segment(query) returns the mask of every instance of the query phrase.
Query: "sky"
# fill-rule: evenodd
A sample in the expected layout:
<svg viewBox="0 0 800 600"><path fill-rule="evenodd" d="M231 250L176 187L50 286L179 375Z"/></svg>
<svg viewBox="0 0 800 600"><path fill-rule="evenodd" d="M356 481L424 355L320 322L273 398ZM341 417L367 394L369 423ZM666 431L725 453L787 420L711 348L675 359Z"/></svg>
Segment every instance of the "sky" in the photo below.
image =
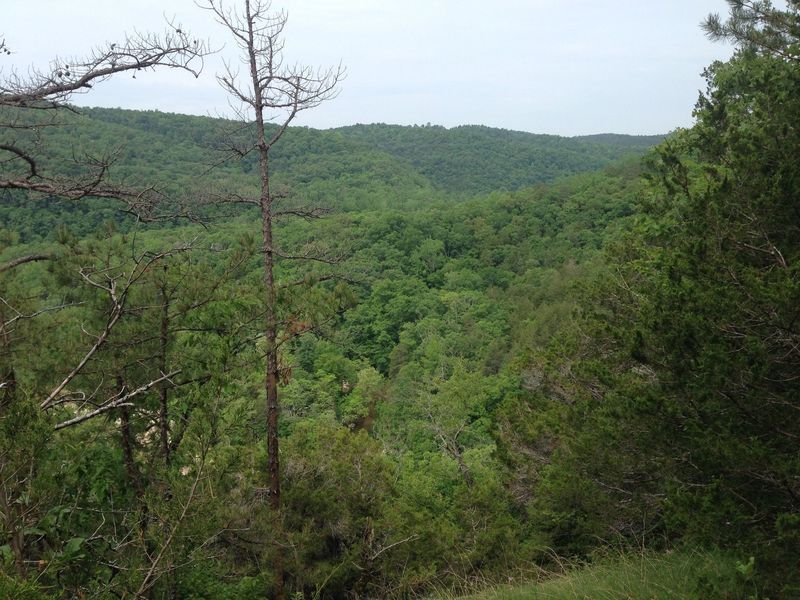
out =
<svg viewBox="0 0 800 600"><path fill-rule="evenodd" d="M702 71L711 61L729 58L732 48L706 39L698 24L711 12L727 13L725 0L495 0L491 3L472 0L273 0L273 7L287 10L286 60L316 66L344 65L348 71L337 98L301 115L296 123L320 129L358 123L434 124L448 126L479 124L529 132L568 135L600 133L655 134L690 125L699 91L705 88ZM215 116L231 114L227 98L214 79L224 60L237 61L236 48L217 24L191 0L3 0L0 33L14 53L0 58L0 78L13 69L24 72L32 65L44 67L56 56L66 59L87 54L95 45L121 39L127 31L164 31L167 18L221 51L206 60L202 76L167 70L115 78L72 100L77 105L118 107Z"/></svg>

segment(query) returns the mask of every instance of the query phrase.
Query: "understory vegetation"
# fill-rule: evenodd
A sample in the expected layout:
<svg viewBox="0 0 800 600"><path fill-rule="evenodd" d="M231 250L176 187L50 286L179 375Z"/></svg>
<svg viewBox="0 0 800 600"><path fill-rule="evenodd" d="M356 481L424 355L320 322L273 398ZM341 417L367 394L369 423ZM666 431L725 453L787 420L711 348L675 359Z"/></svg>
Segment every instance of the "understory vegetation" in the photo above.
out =
<svg viewBox="0 0 800 600"><path fill-rule="evenodd" d="M693 127L662 137L597 136L562 138L491 129L359 125L324 131L290 127L271 157L274 195L285 202L275 221L275 297L280 409L281 504L270 504L263 359L273 350L266 339L261 214L244 200L259 193L256 159L219 160L219 152L250 131L223 120L115 109L41 111L7 101L0 108L0 300L0 598L35 600L70 598L304 599L453 597L497 584L475 599L554 598L791 598L800 596L800 122L799 4L780 10L733 2L730 20L708 20L709 34L736 42L735 56L708 68ZM158 211L141 202L158 189ZM103 188L86 174L103 170Z"/></svg>

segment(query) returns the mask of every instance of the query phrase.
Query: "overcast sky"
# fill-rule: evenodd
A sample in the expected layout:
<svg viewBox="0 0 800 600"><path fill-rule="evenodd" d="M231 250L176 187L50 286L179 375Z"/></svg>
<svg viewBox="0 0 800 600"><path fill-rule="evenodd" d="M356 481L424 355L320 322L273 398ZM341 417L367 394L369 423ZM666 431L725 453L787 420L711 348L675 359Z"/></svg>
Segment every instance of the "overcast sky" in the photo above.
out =
<svg viewBox="0 0 800 600"><path fill-rule="evenodd" d="M691 112L703 83L701 73L706 64L730 56L731 48L707 41L698 25L709 12L727 13L725 0L495 0L491 3L474 0L274 0L274 7L288 10L286 58L321 67L341 62L348 70L339 98L304 114L298 124L321 128L357 123L480 124L532 132L570 135L609 132L637 134L662 133L691 123ZM50 58L80 56L96 44L121 38L127 30L162 31L166 16L216 46L227 44L220 54L208 60L202 76L196 80L186 73L161 72L119 77L74 100L79 104L214 115L228 113L227 100L213 77L223 57L233 57L235 48L209 14L196 8L191 0L3 0L1 31L14 54L0 59L4 74L11 68L23 70L32 64L46 66Z"/></svg>

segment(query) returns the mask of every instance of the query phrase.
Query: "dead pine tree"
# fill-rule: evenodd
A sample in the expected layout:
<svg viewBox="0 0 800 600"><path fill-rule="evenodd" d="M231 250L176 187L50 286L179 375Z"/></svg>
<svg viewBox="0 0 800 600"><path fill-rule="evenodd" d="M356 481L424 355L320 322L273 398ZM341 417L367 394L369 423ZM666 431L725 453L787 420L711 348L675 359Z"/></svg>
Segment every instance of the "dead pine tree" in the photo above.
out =
<svg viewBox="0 0 800 600"><path fill-rule="evenodd" d="M260 209L265 300L266 388L270 503L275 510L280 507L280 478L278 451L278 383L280 372L278 357L279 338L281 325L278 314L275 266L278 259L301 259L334 262L312 252L291 256L277 248L273 235L275 222L278 218L289 215L310 219L321 215L324 211L318 208L289 208L277 205L285 194L276 192L271 185L270 152L299 113L334 97L345 72L341 66L320 70L304 66L283 64L283 31L287 21L286 12L272 12L269 0L245 0L240 7L231 8L218 1L210 0L202 7L212 11L218 22L228 30L241 50L246 72L242 77L232 65L226 65L225 73L217 77L220 84L242 108L239 115L247 124L254 120L253 138L241 146L231 147L232 154L240 158L255 152L258 156L260 193L256 199L239 196L223 200L257 205Z"/></svg>
<svg viewBox="0 0 800 600"><path fill-rule="evenodd" d="M229 156L241 159L255 152L258 159L259 193L257 197L230 196L222 201L247 203L257 205L261 215L264 299L265 378L269 495L270 506L277 512L281 506L281 484L279 460L278 422L279 410L278 387L280 372L278 351L286 324L280 322L275 275L276 262L280 259L303 259L329 262L326 258L312 251L291 256L276 245L274 238L274 224L279 217L290 215L310 219L322 215L319 208L294 208L278 205L284 196L271 186L270 152L299 113L315 107L337 95L339 82L345 77L341 65L323 69L285 63L283 58L284 30L288 17L284 11L272 11L270 0L244 0L232 7L219 0L207 0L200 6L210 11L233 38L241 53L240 60L242 69L226 64L225 72L218 76L219 83L237 105L244 132L250 136L245 143L231 143ZM276 597L283 598L282 566L275 565L278 579ZM292 335L299 334L295 326Z"/></svg>

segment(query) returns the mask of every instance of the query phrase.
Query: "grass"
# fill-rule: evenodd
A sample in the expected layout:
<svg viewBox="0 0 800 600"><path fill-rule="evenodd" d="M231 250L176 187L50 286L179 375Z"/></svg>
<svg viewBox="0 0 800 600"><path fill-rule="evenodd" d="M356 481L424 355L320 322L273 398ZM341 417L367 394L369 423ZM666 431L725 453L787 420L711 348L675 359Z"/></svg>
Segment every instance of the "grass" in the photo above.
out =
<svg viewBox="0 0 800 600"><path fill-rule="evenodd" d="M492 588L471 596L462 596L461 600L622 600L732 599L745 599L757 597L746 581L746 568L729 555L683 551L666 554L627 554L588 565L569 569L564 573L540 581L519 586L505 586Z"/></svg>

